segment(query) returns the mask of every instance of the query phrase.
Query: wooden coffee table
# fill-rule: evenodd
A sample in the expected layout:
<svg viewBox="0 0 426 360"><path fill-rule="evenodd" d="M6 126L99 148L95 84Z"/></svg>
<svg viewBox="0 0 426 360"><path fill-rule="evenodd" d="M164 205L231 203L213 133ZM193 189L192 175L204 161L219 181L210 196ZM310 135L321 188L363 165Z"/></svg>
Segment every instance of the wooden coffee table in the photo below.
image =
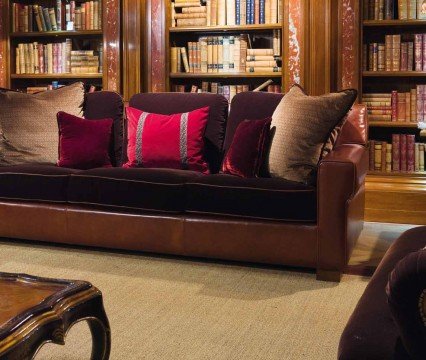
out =
<svg viewBox="0 0 426 360"><path fill-rule="evenodd" d="M33 359L37 352L44 343L51 342L64 345L67 332L72 325L83 320L88 322L92 336L92 351L91 360L109 359L110 349L110 330L108 320L104 310L102 296L100 291L87 282L40 278L22 274L0 273L0 359Z"/></svg>

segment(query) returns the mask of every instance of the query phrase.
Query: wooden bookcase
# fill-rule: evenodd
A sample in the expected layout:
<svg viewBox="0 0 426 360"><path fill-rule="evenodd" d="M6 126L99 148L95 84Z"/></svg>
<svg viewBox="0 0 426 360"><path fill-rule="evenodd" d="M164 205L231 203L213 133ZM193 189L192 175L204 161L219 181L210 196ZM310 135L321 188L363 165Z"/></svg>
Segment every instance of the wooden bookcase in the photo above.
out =
<svg viewBox="0 0 426 360"><path fill-rule="evenodd" d="M366 221L373 221L421 224L426 224L426 172L391 172L369 171L366 181ZM380 42L384 43L385 35L394 34L405 34L426 33L426 20L363 20L364 9L360 4L360 64L361 68L359 82L360 100L364 93L389 93L393 90L400 92L406 92L418 85L426 83L426 72L410 71L362 71L363 57L362 45L374 42ZM383 141L392 142L392 134L414 134L417 142L426 143L426 138L422 137L416 123L409 122L369 121L369 139Z"/></svg>
<svg viewBox="0 0 426 360"><path fill-rule="evenodd" d="M200 90L202 81L216 82L222 85L249 85L249 89L252 90L263 83L268 80L272 80L274 85L278 85L282 92L284 87L285 49L283 42L285 23L284 10L285 0L280 0L282 3L279 10L283 13L279 17L284 20L279 23L267 24L228 25L172 27L172 0L166 0L166 34L165 38L166 48L166 91L174 91L175 85L185 85L185 92L190 91L192 85L197 86ZM221 72L205 73L197 72L193 73L181 72L175 73L171 72L171 49L173 46L186 47L188 42L196 42L200 37L209 36L221 37L222 36L238 36L243 34L249 36L254 48L259 48L272 47L273 32L278 30L280 33L280 55L278 62L281 68L279 72Z"/></svg>
<svg viewBox="0 0 426 360"><path fill-rule="evenodd" d="M6 24L5 23L7 47L7 87L19 90L24 90L30 86L43 86L48 85L55 81L62 85L81 80L88 87L93 84L97 89L107 89L112 87L107 81L106 40L108 37L105 30L108 26L106 25L107 17L104 15L108 0L98 0L102 2L102 29L98 30L75 30L47 31L19 32L13 31L13 2L26 5L40 5L46 7L56 7L56 0L5 0L4 4ZM102 66L101 71L88 73L53 73L31 74L16 74L16 47L21 43L29 43L36 42L40 44L55 43L65 42L65 39L71 39L73 50L95 50L97 55L102 56L101 62ZM87 0L76 0L76 7ZM98 53L99 49L103 50ZM116 54L113 56L118 58Z"/></svg>

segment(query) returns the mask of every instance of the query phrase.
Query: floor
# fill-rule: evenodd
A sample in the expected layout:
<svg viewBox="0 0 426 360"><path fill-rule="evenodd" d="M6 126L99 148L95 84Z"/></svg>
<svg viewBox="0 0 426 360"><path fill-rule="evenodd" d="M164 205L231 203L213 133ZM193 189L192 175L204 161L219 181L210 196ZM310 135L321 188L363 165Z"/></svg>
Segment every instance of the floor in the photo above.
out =
<svg viewBox="0 0 426 360"><path fill-rule="evenodd" d="M366 222L363 230L354 249L350 259L348 268L346 272L351 274L370 275L374 272L374 270L380 262L389 247L403 232L418 225L380 223Z"/></svg>

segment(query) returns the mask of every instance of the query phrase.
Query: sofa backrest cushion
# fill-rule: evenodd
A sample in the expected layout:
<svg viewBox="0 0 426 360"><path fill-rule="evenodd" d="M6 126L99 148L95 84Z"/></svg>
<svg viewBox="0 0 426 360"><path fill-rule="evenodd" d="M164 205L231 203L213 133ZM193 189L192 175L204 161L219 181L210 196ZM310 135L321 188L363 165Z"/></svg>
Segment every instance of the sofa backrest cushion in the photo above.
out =
<svg viewBox="0 0 426 360"><path fill-rule="evenodd" d="M109 153L112 165L115 166L121 166L123 147L123 110L124 106L122 97L117 93L109 91L99 91L101 92L88 93L85 98L84 109L84 114L85 118L94 120L98 119L113 118L113 129L110 149Z"/></svg>
<svg viewBox="0 0 426 360"><path fill-rule="evenodd" d="M0 166L30 163L48 163L55 164L58 159L58 127L56 117L57 112L64 111L72 115L81 116L84 99L84 83L79 82L51 91L47 91L34 94L28 94L5 90L0 92L0 131L1 135L0 144Z"/></svg>
<svg viewBox="0 0 426 360"><path fill-rule="evenodd" d="M219 171L223 155L222 151L225 134L225 130L228 114L228 101L221 95L202 93L204 94L184 93L141 93L133 96L130 100L129 105L142 111L147 112L168 115L188 112L208 106L210 108L209 117L204 137L205 143L205 158L209 165L211 174Z"/></svg>
<svg viewBox="0 0 426 360"><path fill-rule="evenodd" d="M228 150L231 145L236 129L241 122L245 120L257 120L271 117L275 109L280 102L283 96L283 94L260 92L244 92L236 95L234 97L231 104L231 108L228 121L224 146L224 153Z"/></svg>

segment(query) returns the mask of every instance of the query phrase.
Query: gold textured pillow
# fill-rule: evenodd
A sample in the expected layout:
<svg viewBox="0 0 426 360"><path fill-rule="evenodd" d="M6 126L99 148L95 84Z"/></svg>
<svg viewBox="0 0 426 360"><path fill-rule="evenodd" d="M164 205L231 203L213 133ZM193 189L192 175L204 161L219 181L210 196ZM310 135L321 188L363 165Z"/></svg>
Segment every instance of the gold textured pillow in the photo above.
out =
<svg viewBox="0 0 426 360"><path fill-rule="evenodd" d="M298 182L309 183L313 182L321 152L324 145L336 125L340 123L355 101L357 94L356 90L349 90L318 96L308 96L299 85L294 85L281 101L273 114L271 127L276 129L272 142L269 157L269 171L272 177L279 177Z"/></svg>
<svg viewBox="0 0 426 360"><path fill-rule="evenodd" d="M10 91L0 91L0 166L11 165L33 162L40 163L56 163L58 156L58 127L56 117L57 112L62 111L81 117L84 98L84 85L79 82L53 91L38 93L33 95Z"/></svg>

